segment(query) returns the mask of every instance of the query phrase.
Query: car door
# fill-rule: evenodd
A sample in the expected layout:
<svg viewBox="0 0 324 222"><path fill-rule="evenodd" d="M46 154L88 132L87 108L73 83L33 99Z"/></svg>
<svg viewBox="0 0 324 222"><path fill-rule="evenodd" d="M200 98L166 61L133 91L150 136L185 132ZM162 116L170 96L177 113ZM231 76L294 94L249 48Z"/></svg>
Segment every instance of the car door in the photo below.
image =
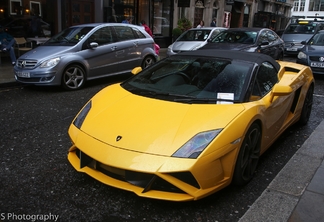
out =
<svg viewBox="0 0 324 222"><path fill-rule="evenodd" d="M257 99L260 103L260 109L263 113L264 120L263 123L263 143L268 144L273 141L276 137L280 130L283 126L288 116L293 99L293 92L290 96L285 96L275 97L271 102L271 91L276 83L278 83L278 78L277 71L272 64L268 62L265 62L259 67L254 84L252 93L252 97L261 99Z"/></svg>
<svg viewBox="0 0 324 222"><path fill-rule="evenodd" d="M117 39L118 39L118 43L115 50L114 55L118 60L119 65L120 63L119 69L118 67L119 72L131 71L132 69L140 64L139 60L141 59L142 52L140 48L144 46L140 45L141 41L133 31L133 27L129 26L118 25L114 25L114 33Z"/></svg>
<svg viewBox="0 0 324 222"><path fill-rule="evenodd" d="M80 52L80 56L86 60L89 67L88 78L91 79L110 74L114 73L118 71L118 64L119 60L116 58L115 54L118 42L113 38L111 26L105 26L97 30L89 36L83 44L82 50ZM98 46L91 48L89 44L98 44Z"/></svg>

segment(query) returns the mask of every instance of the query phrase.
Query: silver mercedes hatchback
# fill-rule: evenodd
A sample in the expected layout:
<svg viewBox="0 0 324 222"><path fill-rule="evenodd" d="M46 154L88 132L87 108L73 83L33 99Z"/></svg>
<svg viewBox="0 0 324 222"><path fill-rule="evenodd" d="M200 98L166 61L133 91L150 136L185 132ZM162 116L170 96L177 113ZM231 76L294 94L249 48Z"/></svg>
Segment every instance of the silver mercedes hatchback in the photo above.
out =
<svg viewBox="0 0 324 222"><path fill-rule="evenodd" d="M95 23L73 26L64 30L51 38L43 44L31 50L19 57L14 68L14 72L16 80L21 83L37 85L59 85L68 90L74 90L79 89L84 85L87 80L91 80L108 76L121 74L130 72L133 68L139 66L145 68L151 65L157 61L158 57L154 49L154 41L150 35L148 35L142 26L118 23L107 23L93 24Z"/></svg>

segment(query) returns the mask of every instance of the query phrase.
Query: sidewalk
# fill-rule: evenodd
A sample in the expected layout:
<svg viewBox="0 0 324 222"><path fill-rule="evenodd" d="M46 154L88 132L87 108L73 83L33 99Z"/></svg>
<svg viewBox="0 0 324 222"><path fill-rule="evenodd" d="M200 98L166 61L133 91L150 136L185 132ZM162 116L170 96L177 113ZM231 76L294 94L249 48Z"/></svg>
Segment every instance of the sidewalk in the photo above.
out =
<svg viewBox="0 0 324 222"><path fill-rule="evenodd" d="M324 131L324 120L319 125L286 165L273 180L268 187L243 216L239 221L242 222L263 222L267 221L280 222L319 222L324 221L324 144L324 137L322 136ZM5 86L19 84L15 82L12 65L9 57L3 57L0 67L0 88ZM166 49L161 49L160 54L161 59L165 57Z"/></svg>
<svg viewBox="0 0 324 222"><path fill-rule="evenodd" d="M0 73L0 88L5 85L9 85L16 84L15 77L14 79L13 67L11 63L10 57L4 54L1 55Z"/></svg>

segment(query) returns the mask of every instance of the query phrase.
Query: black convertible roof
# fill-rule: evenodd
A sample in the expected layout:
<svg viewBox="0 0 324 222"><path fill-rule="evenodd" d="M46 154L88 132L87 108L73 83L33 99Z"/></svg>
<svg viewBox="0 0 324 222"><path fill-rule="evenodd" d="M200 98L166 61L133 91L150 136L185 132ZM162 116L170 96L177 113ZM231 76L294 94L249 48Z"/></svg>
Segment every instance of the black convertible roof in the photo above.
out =
<svg viewBox="0 0 324 222"><path fill-rule="evenodd" d="M215 57L229 59L241 60L256 63L259 65L263 63L264 62L268 62L274 65L277 70L279 71L280 67L279 63L271 57L267 55L261 53L251 52L238 51L226 50L220 50L204 49L200 49L198 50L179 53L173 56L178 56L185 55L199 57Z"/></svg>

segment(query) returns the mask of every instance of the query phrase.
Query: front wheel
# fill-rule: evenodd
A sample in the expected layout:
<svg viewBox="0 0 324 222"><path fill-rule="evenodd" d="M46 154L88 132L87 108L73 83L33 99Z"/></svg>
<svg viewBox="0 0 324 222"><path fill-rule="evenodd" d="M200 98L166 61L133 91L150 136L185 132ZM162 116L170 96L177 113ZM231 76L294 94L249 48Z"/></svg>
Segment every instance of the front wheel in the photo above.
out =
<svg viewBox="0 0 324 222"><path fill-rule="evenodd" d="M142 64L142 68L144 69L154 64L155 62L155 58L152 56L146 56L143 61Z"/></svg>
<svg viewBox="0 0 324 222"><path fill-rule="evenodd" d="M242 186L248 183L252 179L257 166L260 154L261 142L261 130L259 124L253 123L247 132L244 139L239 152L237 159L233 176L233 184L237 185Z"/></svg>
<svg viewBox="0 0 324 222"><path fill-rule="evenodd" d="M84 85L85 81L85 72L83 68L81 66L74 64L75 65L71 65L64 70L62 77L62 87L67 90L75 90L79 89Z"/></svg>

